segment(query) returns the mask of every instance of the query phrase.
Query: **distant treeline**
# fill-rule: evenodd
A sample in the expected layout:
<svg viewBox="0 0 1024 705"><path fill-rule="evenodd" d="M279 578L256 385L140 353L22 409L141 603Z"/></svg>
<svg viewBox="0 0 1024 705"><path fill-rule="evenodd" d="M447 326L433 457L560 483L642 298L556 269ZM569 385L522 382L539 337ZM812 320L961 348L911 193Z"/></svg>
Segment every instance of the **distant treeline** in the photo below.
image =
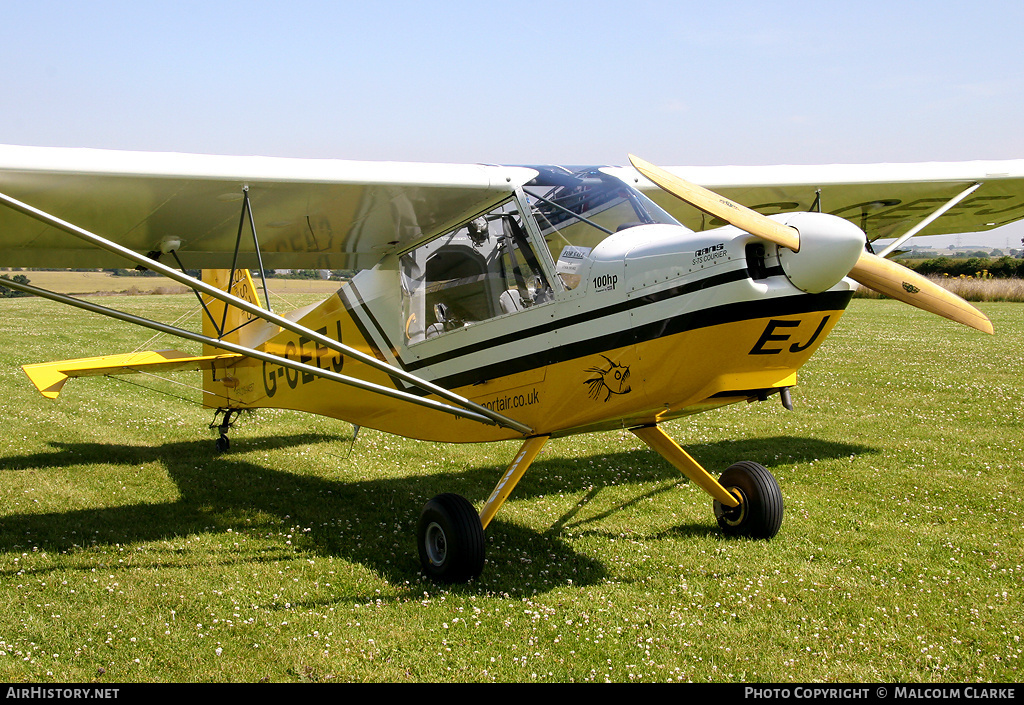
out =
<svg viewBox="0 0 1024 705"><path fill-rule="evenodd" d="M311 269L303 269L281 270L268 269L264 271L267 278L290 279L300 279L317 280L325 278L322 274L323 270ZM141 271L133 269L107 269L103 270L115 276L161 276L155 272L149 270ZM330 279L348 279L355 275L355 270L330 270ZM201 270L185 270L188 275L198 278ZM259 271L255 270L250 273L255 278L259 277Z"/></svg>
<svg viewBox="0 0 1024 705"><path fill-rule="evenodd" d="M21 291L0 286L0 298L7 298L31 296L31 294ZM29 278L22 274L15 275L12 277L6 275L0 275L0 280L6 280L24 284L29 284L30 282Z"/></svg>
<svg viewBox="0 0 1024 705"><path fill-rule="evenodd" d="M81 269L74 269L70 270L55 268L24 268L24 271L65 271L88 272L102 271L118 277L145 277L162 275L149 269L127 268ZM264 274L269 278L298 279L321 279L323 270L313 269L303 269L281 270L267 269ZM356 270L340 269L342 270L329 270L331 279L348 279L355 275ZM200 269L186 269L185 272L190 276L198 278L200 274ZM251 271L253 277L259 277L259 270Z"/></svg>
<svg viewBox="0 0 1024 705"><path fill-rule="evenodd" d="M923 275L946 275L952 277L965 277L1024 278L1024 259L1007 256L994 259L975 257L964 259L957 259L943 256L916 263L908 263L908 266Z"/></svg>
<svg viewBox="0 0 1024 705"><path fill-rule="evenodd" d="M122 277L159 277L164 275L148 269L109 268L101 270L109 273L113 276ZM190 276L197 278L200 276L200 270L196 269L186 269L185 273ZM96 271L94 270L75 270L78 271Z"/></svg>
<svg viewBox="0 0 1024 705"><path fill-rule="evenodd" d="M322 272L325 270L309 269L275 270L267 269L266 274L267 278L292 279L311 279L316 280L323 279ZM341 270L329 270L331 280L336 280L349 279L356 274L356 270L343 269ZM252 273L254 277L258 275L258 270Z"/></svg>

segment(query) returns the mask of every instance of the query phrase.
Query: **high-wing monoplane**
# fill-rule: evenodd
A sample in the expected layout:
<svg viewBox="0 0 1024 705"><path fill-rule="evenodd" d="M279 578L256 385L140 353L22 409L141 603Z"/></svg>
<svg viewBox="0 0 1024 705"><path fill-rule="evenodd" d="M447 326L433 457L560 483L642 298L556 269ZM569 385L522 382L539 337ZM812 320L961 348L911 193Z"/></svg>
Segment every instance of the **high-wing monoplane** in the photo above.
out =
<svg viewBox="0 0 1024 705"><path fill-rule="evenodd" d="M306 411L409 437L442 442L523 441L480 510L458 494L441 494L425 504L416 534L423 571L439 580L460 581L479 575L484 563L484 531L549 438L608 429L628 428L711 496L718 523L725 533L769 539L781 528L782 494L771 473L754 461L738 461L716 479L662 430L663 421L779 394L786 405L799 370L835 326L858 284L990 334L993 328L981 311L886 257L912 235L987 230L1024 217L1024 161L806 167L660 168L633 157L631 167L495 166L349 162L0 146L0 266L67 268L143 266L192 288L201 305L201 334L11 280L4 285L202 344L202 354L154 351L23 366L43 395L56 397L69 377L177 370L202 370L204 403L221 419L217 448L227 450L231 418L242 410L270 407ZM260 274L272 267L359 270L324 302L282 315L272 310ZM894 241L876 254L872 243L881 238Z"/></svg>

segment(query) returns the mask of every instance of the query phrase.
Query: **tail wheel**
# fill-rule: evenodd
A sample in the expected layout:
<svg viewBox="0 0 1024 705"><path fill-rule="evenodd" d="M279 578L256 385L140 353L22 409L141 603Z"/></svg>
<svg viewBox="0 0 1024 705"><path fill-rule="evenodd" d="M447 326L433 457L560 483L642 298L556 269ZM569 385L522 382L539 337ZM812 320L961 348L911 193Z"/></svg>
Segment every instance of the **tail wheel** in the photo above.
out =
<svg viewBox="0 0 1024 705"><path fill-rule="evenodd" d="M479 516L469 501L457 494L446 493L437 496L427 502L422 511L417 530L417 539L421 564L424 573L441 582L464 582L479 576L482 571L485 553L484 534Z"/></svg>
<svg viewBox="0 0 1024 705"><path fill-rule="evenodd" d="M771 539L780 529L783 516L783 498L777 482L768 470L759 464L751 461L741 461L730 466L719 479L720 484L741 502L737 507L728 507L715 500L714 512L720 526L726 534L761 539Z"/></svg>
<svg viewBox="0 0 1024 705"><path fill-rule="evenodd" d="M218 453L223 453L228 451L230 447L230 441L226 435L220 435L215 442L215 448Z"/></svg>

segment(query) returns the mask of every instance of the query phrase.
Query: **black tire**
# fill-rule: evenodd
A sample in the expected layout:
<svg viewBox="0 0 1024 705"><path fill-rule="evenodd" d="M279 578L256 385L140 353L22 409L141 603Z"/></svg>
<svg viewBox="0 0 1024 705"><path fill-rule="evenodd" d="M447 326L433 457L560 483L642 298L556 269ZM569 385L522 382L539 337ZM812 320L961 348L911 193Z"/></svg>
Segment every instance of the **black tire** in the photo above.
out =
<svg viewBox="0 0 1024 705"><path fill-rule="evenodd" d="M732 493L741 496L740 506L733 508L727 507L714 500L714 512L720 526L727 535L748 537L758 539L770 539L780 530L783 517L783 498L777 482L768 470L759 464L751 461L741 461L730 466L719 479L720 484Z"/></svg>
<svg viewBox="0 0 1024 705"><path fill-rule="evenodd" d="M484 533L479 516L469 501L457 494L445 493L432 498L423 508L417 530L417 541L422 569L425 574L436 580L447 583L464 582L479 576L483 568L485 553Z"/></svg>
<svg viewBox="0 0 1024 705"><path fill-rule="evenodd" d="M229 449L230 445L229 438L225 435L221 435L215 442L215 448L218 453L224 453Z"/></svg>

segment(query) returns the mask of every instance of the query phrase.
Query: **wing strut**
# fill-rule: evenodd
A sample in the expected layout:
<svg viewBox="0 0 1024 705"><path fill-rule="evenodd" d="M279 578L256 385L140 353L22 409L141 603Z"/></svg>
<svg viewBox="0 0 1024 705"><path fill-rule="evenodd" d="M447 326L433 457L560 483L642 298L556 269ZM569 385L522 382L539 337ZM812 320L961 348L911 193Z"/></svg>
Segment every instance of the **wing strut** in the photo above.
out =
<svg viewBox="0 0 1024 705"><path fill-rule="evenodd" d="M484 407L441 387L348 346L184 273L9 196L0 192L0 204L157 272L170 279L296 334L301 335L334 351L348 356L428 393L437 395L463 410L441 404L444 410L488 423L515 430L526 435L533 433L530 427ZM20 285L23 291L106 315L116 313L115 319L128 315L113 309L99 310L106 308L27 285ZM260 359L266 354L272 363L304 370L316 374L316 369L251 349L211 339L204 339L212 346ZM348 377L320 370L320 376L356 386L396 395L397 390L392 390ZM159 330L164 324L139 318L135 323ZM195 340L194 333L181 330L170 334ZM399 392L405 398L436 404L415 395Z"/></svg>
<svg viewBox="0 0 1024 705"><path fill-rule="evenodd" d="M955 196L907 232L885 248L882 252L877 254L881 257L886 257L910 238L925 228L935 220L976 190L983 184L980 182L976 182L959 194Z"/></svg>
<svg viewBox="0 0 1024 705"><path fill-rule="evenodd" d="M249 196L249 188L246 184L242 189L243 201L233 254L232 263L228 280L228 291L232 288L237 268L237 260L240 249L243 228L247 215L249 221L263 289L265 307L268 311L272 310L256 228ZM225 331L228 308L226 305L220 324L214 319L205 301L197 289L192 289L207 317L220 337L224 337L233 331ZM176 248L168 250L183 273L187 269L179 257ZM158 260L162 250L149 254L151 259Z"/></svg>
<svg viewBox="0 0 1024 705"><path fill-rule="evenodd" d="M230 277L228 282L234 282L238 254L240 247L243 227L247 215L249 221L264 293L264 297L267 311L271 310L270 300L264 270L261 252L259 245L255 224L253 217L248 185L244 185L243 190L243 202L236 239ZM224 315L225 320L229 309L225 306ZM222 321L222 329L224 324Z"/></svg>
<svg viewBox="0 0 1024 705"><path fill-rule="evenodd" d="M60 303L103 315L136 325L215 347L223 350L313 375L358 388L491 425L497 424L493 419L466 409L458 408L430 399L344 375L225 341L206 336L173 326L134 315L27 284L5 280L4 286L15 289Z"/></svg>

